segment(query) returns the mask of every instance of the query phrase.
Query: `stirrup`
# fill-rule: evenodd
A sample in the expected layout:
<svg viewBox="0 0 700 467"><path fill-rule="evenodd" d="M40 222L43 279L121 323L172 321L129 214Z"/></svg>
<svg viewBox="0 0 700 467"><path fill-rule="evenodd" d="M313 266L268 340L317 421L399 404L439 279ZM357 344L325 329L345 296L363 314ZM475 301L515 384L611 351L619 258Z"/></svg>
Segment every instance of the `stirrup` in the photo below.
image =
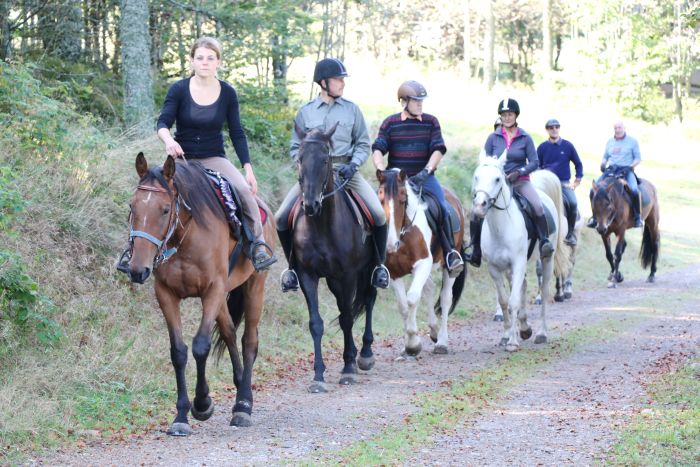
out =
<svg viewBox="0 0 700 467"><path fill-rule="evenodd" d="M473 245L469 246L473 249L468 253L465 249L462 254L462 259L466 262L475 267L480 267L481 263L481 254L475 254Z"/></svg>
<svg viewBox="0 0 700 467"><path fill-rule="evenodd" d="M388 288L390 275L388 270L384 264L380 264L373 269L371 279L371 285L376 288L380 288L384 289ZM380 275L383 271L385 277L381 277Z"/></svg>
<svg viewBox="0 0 700 467"><path fill-rule="evenodd" d="M590 228L596 228L597 224L597 219L596 221L595 217L592 217L587 221L586 226Z"/></svg>
<svg viewBox="0 0 700 467"><path fill-rule="evenodd" d="M116 267L117 271L127 274L130 272L129 268L129 264L131 257L131 248L127 248L120 256L117 262Z"/></svg>
<svg viewBox="0 0 700 467"><path fill-rule="evenodd" d="M636 216L634 220L634 228L639 228L643 227L643 223L641 219L641 216Z"/></svg>
<svg viewBox="0 0 700 467"><path fill-rule="evenodd" d="M543 242L540 239L540 253L542 258L546 258L550 257L553 253L554 249L551 242L547 241Z"/></svg>
<svg viewBox="0 0 700 467"><path fill-rule="evenodd" d="M577 240L575 234L572 232L568 232L564 240L564 243L570 246L576 246L577 244Z"/></svg>
<svg viewBox="0 0 700 467"><path fill-rule="evenodd" d="M461 256L457 250L453 249L447 253L445 257L445 261L448 272L449 277L453 278L459 276L462 272L464 268L464 262Z"/></svg>
<svg viewBox="0 0 700 467"><path fill-rule="evenodd" d="M283 293L294 291L298 290L299 286L299 282L298 277L296 273L293 269L289 268L283 271L280 276L280 284Z"/></svg>
<svg viewBox="0 0 700 467"><path fill-rule="evenodd" d="M274 255L274 253L270 247L262 240L255 240L251 245L251 252L250 256L252 260L253 265L256 272L264 271L277 261L277 259ZM258 246L262 246L270 252L269 254L266 252L262 252L254 253Z"/></svg>

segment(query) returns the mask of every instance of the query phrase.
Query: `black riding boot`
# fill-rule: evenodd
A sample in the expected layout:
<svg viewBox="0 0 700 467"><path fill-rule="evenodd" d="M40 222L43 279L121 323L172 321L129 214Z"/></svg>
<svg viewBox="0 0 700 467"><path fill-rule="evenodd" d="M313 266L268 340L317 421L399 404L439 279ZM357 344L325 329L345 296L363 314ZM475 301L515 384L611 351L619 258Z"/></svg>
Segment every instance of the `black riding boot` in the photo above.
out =
<svg viewBox="0 0 700 467"><path fill-rule="evenodd" d="M578 210L567 204L566 215L568 227L567 235L564 241L567 245L574 246L577 244L577 240L574 231L576 220Z"/></svg>
<svg viewBox="0 0 700 467"><path fill-rule="evenodd" d="M290 267L282 272L280 279L281 286L283 292L294 291L298 290L299 286L298 278L296 272ZM290 230L277 230L278 236L289 265L291 266L291 255L293 236L293 232Z"/></svg>
<svg viewBox="0 0 700 467"><path fill-rule="evenodd" d="M634 215L634 227L639 228L644 227L641 218L641 195L632 198L632 207Z"/></svg>
<svg viewBox="0 0 700 467"><path fill-rule="evenodd" d="M548 228L546 219L544 214L536 217L535 222L538 234L540 245L540 254L542 258L547 258L551 256L554 250L552 245L548 237Z"/></svg>
<svg viewBox="0 0 700 467"><path fill-rule="evenodd" d="M470 218L470 239L471 253L464 253L464 260L475 267L479 267L481 263L481 248L480 244L481 236L481 231L483 223L483 218L476 218L476 220Z"/></svg>
<svg viewBox="0 0 700 467"><path fill-rule="evenodd" d="M464 263L460 254L455 248L451 223L450 219L444 219L439 234L439 238L444 255L445 263L448 273L451 278L457 277L464 269Z"/></svg>
<svg viewBox="0 0 700 467"><path fill-rule="evenodd" d="M586 226L590 228L596 228L597 226L597 221L594 213L589 220L587 222ZM591 204L591 208L593 205L593 190L591 189L589 193L589 197Z"/></svg>
<svg viewBox="0 0 700 467"><path fill-rule="evenodd" d="M130 271L129 268L129 263L131 258L132 250L132 246L131 244L125 249L121 255L116 265L116 269L120 272L124 273L128 275Z"/></svg>
<svg viewBox="0 0 700 467"><path fill-rule="evenodd" d="M384 264L386 257L386 249L388 233L388 224L386 223L381 226L375 226L373 229L373 236L377 252L376 265L372 273L371 282L372 286L384 289L388 288L390 275L388 270Z"/></svg>

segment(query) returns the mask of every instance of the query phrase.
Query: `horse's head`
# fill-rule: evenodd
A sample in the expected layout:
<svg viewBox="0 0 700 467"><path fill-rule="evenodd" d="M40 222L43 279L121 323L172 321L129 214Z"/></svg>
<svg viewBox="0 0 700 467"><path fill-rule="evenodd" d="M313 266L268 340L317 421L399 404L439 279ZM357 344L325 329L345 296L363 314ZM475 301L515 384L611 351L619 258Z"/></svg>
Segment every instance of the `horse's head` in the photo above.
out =
<svg viewBox="0 0 700 467"><path fill-rule="evenodd" d="M376 170L377 178L379 182L378 195L389 223L388 244L387 251L392 252L398 249L400 238L400 233L402 229L408 205L409 195L413 193L406 186L406 173L402 170L392 169L390 170Z"/></svg>
<svg viewBox="0 0 700 467"><path fill-rule="evenodd" d="M500 157L491 156L487 156L482 148L479 158L479 164L474 173L472 183L472 209L475 214L480 217L485 217L490 207L496 203L498 197L502 195L505 197L504 191L509 192L504 171L504 167L506 159L506 151L504 151Z"/></svg>
<svg viewBox="0 0 700 467"><path fill-rule="evenodd" d="M167 241L173 232L177 221L177 197L173 180L175 174L176 166L174 159L169 155L162 168L149 169L144 153L139 153L136 158L136 171L139 177L140 181L131 198L130 205L130 239L132 243L132 252L129 269L129 274L132 282L143 283L150 274L152 266L156 267L167 252L165 250Z"/></svg>
<svg viewBox="0 0 700 467"><path fill-rule="evenodd" d="M305 134L296 124L294 128L301 141L297 158L299 182L302 195L302 200L306 216L312 216L320 214L325 189L332 188L333 176L332 164L330 156L332 149L332 137L337 127L338 123L325 133L320 129L314 129Z"/></svg>
<svg viewBox="0 0 700 467"><path fill-rule="evenodd" d="M610 178L598 184L594 179L592 187L593 195L591 202L592 213L597 221L596 229L600 235L606 234L608 230L620 213L619 211L623 207L617 207L615 185L619 184L614 178Z"/></svg>

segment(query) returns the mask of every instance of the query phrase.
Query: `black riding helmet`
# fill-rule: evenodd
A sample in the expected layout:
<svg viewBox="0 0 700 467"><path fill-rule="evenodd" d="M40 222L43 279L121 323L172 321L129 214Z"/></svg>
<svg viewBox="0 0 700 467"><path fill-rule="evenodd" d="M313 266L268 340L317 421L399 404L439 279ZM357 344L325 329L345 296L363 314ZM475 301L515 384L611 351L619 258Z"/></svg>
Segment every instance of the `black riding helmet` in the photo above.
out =
<svg viewBox="0 0 700 467"><path fill-rule="evenodd" d="M498 113L499 115L504 112L510 111L515 113L517 118L519 116L520 110L518 102L513 99L508 98L501 100L498 106Z"/></svg>
<svg viewBox="0 0 700 467"><path fill-rule="evenodd" d="M344 65L340 60L333 58L325 58L317 62L315 67L313 81L321 85L321 81L331 78L349 76Z"/></svg>

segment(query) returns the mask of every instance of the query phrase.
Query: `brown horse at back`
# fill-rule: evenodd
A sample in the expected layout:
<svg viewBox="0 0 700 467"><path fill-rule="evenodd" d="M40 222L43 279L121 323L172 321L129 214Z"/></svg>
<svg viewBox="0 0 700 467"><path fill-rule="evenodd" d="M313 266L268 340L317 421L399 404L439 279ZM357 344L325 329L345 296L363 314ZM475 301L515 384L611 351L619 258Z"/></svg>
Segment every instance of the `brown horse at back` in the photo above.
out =
<svg viewBox="0 0 700 467"><path fill-rule="evenodd" d="M216 326L218 330L217 350L221 353L224 346L228 349L233 368L233 378L237 391L231 425L250 426L253 401L252 392L252 371L258 348L258 324L262 313L266 272L256 273L250 260L239 253L241 249L238 241L232 234L224 211L199 163L168 158L162 167L149 168L143 153L139 153L136 159L136 170L140 180L132 196L130 204L130 238L133 245L128 273L133 282L143 283L153 271L155 293L166 322L170 338L170 353L176 376L177 388L177 416L168 431L169 435L186 436L192 432L187 419L189 410L197 420L208 420L214 409L205 375L206 361L211 349L211 336ZM192 343L192 352L198 368L194 403L188 399L185 371L188 349L183 339L180 312L181 299L200 296L203 310L200 325ZM242 338L243 354L242 362L236 342L236 330L245 318L245 330ZM265 222L264 227L265 241L272 246L274 241L274 222ZM266 205L258 199L261 208L270 215Z"/></svg>
<svg viewBox="0 0 700 467"><path fill-rule="evenodd" d="M593 182L592 211L598 222L596 229L601 236L605 249L606 257L611 267L611 271L608 277L608 287L613 288L624 279L619 267L626 245L625 234L626 230L634 227L634 217L626 189L626 182L617 177L610 176L605 178L599 183ZM651 267L647 282L654 282L660 245L659 216L659 204L655 186L647 180L639 179L639 189L644 201L641 212L641 216L644 221L643 236L640 253L640 257L643 268ZM610 234L615 234L617 241L613 257Z"/></svg>
<svg viewBox="0 0 700 467"><path fill-rule="evenodd" d="M401 314L404 320L405 342L405 355L416 356L422 349L421 340L417 330L416 315L417 307L424 292L428 296L428 321L431 339L435 342L434 353L445 354L448 350L448 340L447 319L459 300L464 286L466 275L466 267L456 278L451 278L444 263L444 256L439 242L434 242L435 234L428 223L425 205L408 185L405 172L396 170L377 170L377 177L379 181L378 196L384 208L389 226L386 264L391 276L391 285L395 292ZM461 202L450 190L443 188L447 201L455 210L459 219L459 228L454 234L455 249L461 252L464 233L464 214ZM432 306L435 287L430 277L432 269L440 269L442 273L442 285L438 302ZM413 279L407 292L402 278L411 274ZM436 313L442 317L438 324Z"/></svg>

